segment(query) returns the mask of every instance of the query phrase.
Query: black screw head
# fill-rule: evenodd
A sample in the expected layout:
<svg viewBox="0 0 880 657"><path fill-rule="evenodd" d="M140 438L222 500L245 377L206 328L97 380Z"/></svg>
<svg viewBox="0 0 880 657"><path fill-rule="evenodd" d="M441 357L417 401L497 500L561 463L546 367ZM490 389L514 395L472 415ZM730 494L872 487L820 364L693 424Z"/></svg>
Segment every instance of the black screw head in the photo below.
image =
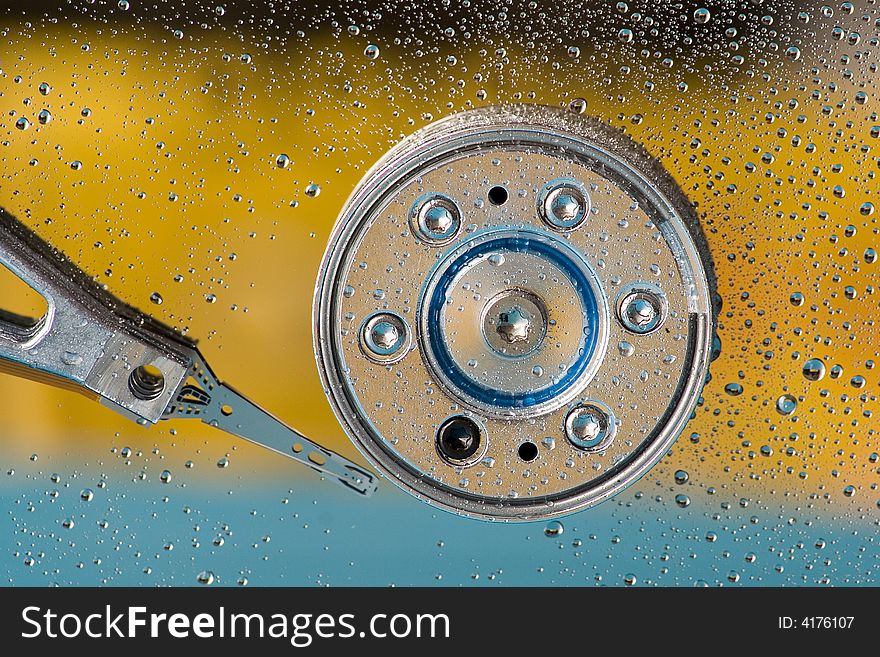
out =
<svg viewBox="0 0 880 657"><path fill-rule="evenodd" d="M458 463L465 461L474 455L479 450L481 442L481 430L478 424L470 418L463 416L457 416L448 419L441 425L437 433L437 448L442 457L450 461Z"/></svg>

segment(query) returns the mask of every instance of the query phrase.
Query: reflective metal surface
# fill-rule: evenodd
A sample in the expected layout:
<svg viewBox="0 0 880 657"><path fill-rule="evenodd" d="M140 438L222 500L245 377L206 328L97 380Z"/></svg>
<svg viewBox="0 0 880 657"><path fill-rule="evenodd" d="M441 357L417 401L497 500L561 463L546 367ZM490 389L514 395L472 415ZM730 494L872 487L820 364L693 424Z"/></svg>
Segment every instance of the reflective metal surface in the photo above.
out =
<svg viewBox="0 0 880 657"><path fill-rule="evenodd" d="M370 165L407 135L441 118L476 107L526 101L569 108L623 130L663 165L693 205L710 248L722 307L715 322L721 350L686 429L649 473L605 503L562 519L518 524L463 521L385 484L367 505L268 451L198 422L171 419L145 427L58 388L0 375L4 412L0 445L1 531L7 538L0 560L2 582L18 586L194 585L403 586L849 586L880 581L878 454L880 324L877 320L878 174L877 3L794 0L691 5L674 2L370 0L305 3L220 2L214 5L171 0L49 3L9 0L0 9L5 50L0 81L4 102L0 204L118 297L193 337L215 371L321 444L363 463L334 415L311 357L311 305L316 273L339 211ZM19 282L0 270L1 305L32 318L45 310L12 303ZM633 333L609 343L606 357L625 352L654 372ZM531 439L542 454L567 444L561 428ZM433 420L422 434L433 451L441 421L470 412L463 408ZM616 296L607 299L616 325Z"/></svg>
<svg viewBox="0 0 880 657"><path fill-rule="evenodd" d="M357 465L304 437L217 379L191 341L135 309L124 304L96 284L64 256L0 208L0 263L46 299L47 313L31 326L8 314L0 316L0 370L75 390L82 391L121 413L146 424L173 417L193 417L299 461L365 497L375 492L375 477Z"/></svg>
<svg viewBox="0 0 880 657"><path fill-rule="evenodd" d="M47 300L47 313L23 335L21 326L10 320L0 322L0 360L33 372L34 376L53 377L70 386L81 386L108 405L133 418L148 422L157 422L188 374L189 364L188 349L192 344L110 296L69 261L5 211L0 210L0 264L12 272ZM129 378L140 365L149 365L161 371L165 382L160 394L136 396L129 387Z"/></svg>
<svg viewBox="0 0 880 657"><path fill-rule="evenodd" d="M638 478L666 451L687 420L707 374L713 317L702 236L689 203L661 167L631 141L602 124L569 112L538 106L516 105L463 112L423 129L387 153L353 192L333 231L317 285L314 311L316 355L327 393L346 432L384 474L418 497L460 514L491 519L518 520L554 516L597 503ZM392 364L364 356L358 327L377 313L393 313L418 332L411 348ZM444 210L434 218L443 239L430 240L423 216L440 201Z"/></svg>

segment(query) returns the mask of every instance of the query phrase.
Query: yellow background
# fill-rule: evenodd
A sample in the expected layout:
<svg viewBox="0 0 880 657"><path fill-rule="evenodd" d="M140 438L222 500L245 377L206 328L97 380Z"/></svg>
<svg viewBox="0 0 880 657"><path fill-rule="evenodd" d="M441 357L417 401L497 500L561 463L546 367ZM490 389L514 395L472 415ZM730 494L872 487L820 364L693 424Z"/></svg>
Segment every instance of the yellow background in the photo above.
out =
<svg viewBox="0 0 880 657"><path fill-rule="evenodd" d="M864 264L864 249L878 246L876 217L859 214L861 204L880 198L876 172L880 140L869 137L878 101L868 61L848 63L857 75L848 81L836 59L847 44L833 45L819 76L809 70L823 59L808 53L798 62L770 61L771 77L710 75L665 69L626 50L606 50L604 58L633 68L612 83L584 74L584 62L564 58L548 63L508 48L502 53L438 46L416 62L412 49L383 42L376 61L362 55L368 36L326 31L312 33L283 49L220 32L186 31L185 36L123 24L28 27L23 21L2 25L0 203L121 297L199 339L203 353L220 376L311 437L350 456L355 455L324 399L312 356L310 312L314 281L330 229L345 199L368 167L399 138L452 111L499 102L536 102L564 106L577 96L588 100L588 112L625 129L663 162L697 205L711 248L724 307L718 328L723 347L702 405L675 448L674 465L702 473L701 486L839 498L845 484L857 486L856 503L874 505L878 468L868 458L877 448L877 368L877 305L878 265ZM213 459L236 448L235 461L288 473L289 463L191 421L139 428L84 398L2 376L4 454L22 458L33 452L104 454L126 444L143 450L176 444L175 461L204 454ZM844 367L841 379L810 383L800 374L804 361L813 356ZM777 415L774 401L786 391L802 399L794 416ZM724 385L741 382L742 396L725 395ZM788 302L795 290L806 296L800 308ZM275 164L281 152L293 160L284 170ZM52 121L41 126L36 115L48 108ZM860 390L849 383L857 373L868 381ZM314 199L304 193L313 182L322 189ZM29 118L29 130L15 129L18 117ZM868 91L866 104L854 102L857 90ZM848 284L858 292L854 300L843 296ZM163 295L161 306L149 302L154 291ZM53 87L44 97L37 87L44 81ZM763 444L773 448L772 457L759 456ZM3 299L14 289L4 276ZM844 237L847 224L856 226L855 236Z"/></svg>

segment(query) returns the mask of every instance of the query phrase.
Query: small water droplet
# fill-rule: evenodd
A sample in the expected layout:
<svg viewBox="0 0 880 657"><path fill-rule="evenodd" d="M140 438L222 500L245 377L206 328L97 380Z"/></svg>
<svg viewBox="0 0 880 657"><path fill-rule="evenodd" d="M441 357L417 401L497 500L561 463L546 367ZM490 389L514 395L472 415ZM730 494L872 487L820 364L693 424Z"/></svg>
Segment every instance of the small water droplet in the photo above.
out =
<svg viewBox="0 0 880 657"><path fill-rule="evenodd" d="M564 526L561 522L557 521L550 521L544 528L544 535L548 537L558 537L564 533Z"/></svg>
<svg viewBox="0 0 880 657"><path fill-rule="evenodd" d="M711 13L709 9L705 8L700 8L695 10L693 16L696 23L700 24L704 24L708 23L711 19Z"/></svg>
<svg viewBox="0 0 880 657"><path fill-rule="evenodd" d="M782 415L791 415L797 409L797 400L792 394L784 394L777 399L776 406L777 411Z"/></svg>
<svg viewBox="0 0 880 657"><path fill-rule="evenodd" d="M61 356L62 362L68 365L75 366L81 365L83 362L83 357L76 352L72 351L64 351Z"/></svg>
<svg viewBox="0 0 880 657"><path fill-rule="evenodd" d="M206 570L199 573L197 577L198 583L204 585L209 585L213 584L215 580L215 576L213 572Z"/></svg>
<svg viewBox="0 0 880 657"><path fill-rule="evenodd" d="M824 362L819 359L811 359L806 361L802 370L803 376L810 381L819 381L825 376L826 370Z"/></svg>

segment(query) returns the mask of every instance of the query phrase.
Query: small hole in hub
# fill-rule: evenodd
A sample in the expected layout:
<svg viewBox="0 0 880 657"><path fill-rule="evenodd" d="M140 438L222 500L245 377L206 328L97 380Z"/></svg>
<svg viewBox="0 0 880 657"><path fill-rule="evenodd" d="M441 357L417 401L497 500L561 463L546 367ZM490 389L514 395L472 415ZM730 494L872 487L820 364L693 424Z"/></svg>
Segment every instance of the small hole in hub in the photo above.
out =
<svg viewBox="0 0 880 657"><path fill-rule="evenodd" d="M493 205L500 206L507 202L508 198L508 191L502 186L493 186L488 193L488 199Z"/></svg>
<svg viewBox="0 0 880 657"><path fill-rule="evenodd" d="M538 456L538 448L536 444L527 440L518 447L518 454L521 459L526 462L534 461Z"/></svg>

